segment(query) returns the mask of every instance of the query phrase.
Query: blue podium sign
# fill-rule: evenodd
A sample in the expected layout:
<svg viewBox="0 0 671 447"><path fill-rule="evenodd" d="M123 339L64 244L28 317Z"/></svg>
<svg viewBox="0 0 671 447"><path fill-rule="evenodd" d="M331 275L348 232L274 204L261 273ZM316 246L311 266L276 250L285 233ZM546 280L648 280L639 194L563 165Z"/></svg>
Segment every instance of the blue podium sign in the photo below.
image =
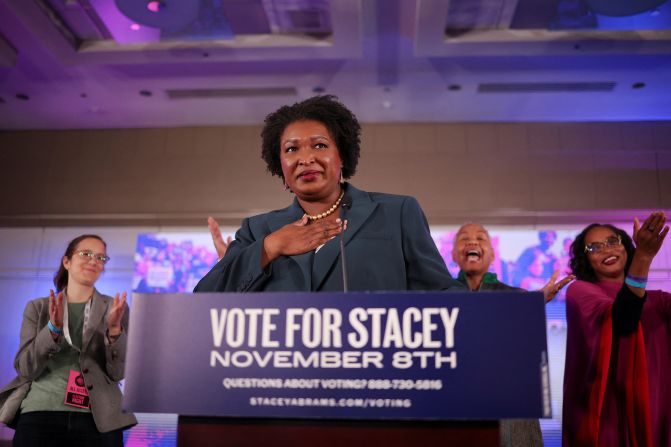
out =
<svg viewBox="0 0 671 447"><path fill-rule="evenodd" d="M139 412L178 413L183 415L210 416L353 419L486 419L551 417L545 324L544 301L540 293L507 293L396 292L392 293L285 293L133 295L126 364L124 408Z"/></svg>

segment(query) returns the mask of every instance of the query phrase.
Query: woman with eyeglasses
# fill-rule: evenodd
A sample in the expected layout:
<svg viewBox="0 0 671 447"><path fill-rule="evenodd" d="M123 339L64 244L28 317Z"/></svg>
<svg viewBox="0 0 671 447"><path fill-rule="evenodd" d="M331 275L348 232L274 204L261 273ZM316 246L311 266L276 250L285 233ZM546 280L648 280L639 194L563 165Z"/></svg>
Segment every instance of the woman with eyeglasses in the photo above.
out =
<svg viewBox="0 0 671 447"><path fill-rule="evenodd" d="M634 219L633 239L623 230L607 224L591 224L580 233L571 246L570 266L577 280L569 286L566 296L568 329L564 383L563 446L640 446L651 447L671 446L671 381L667 378L671 371L671 294L658 290L646 290L650 267L669 230L664 212L654 212L641 224Z"/></svg>
<svg viewBox="0 0 671 447"><path fill-rule="evenodd" d="M13 446L69 446L74 445L123 446L122 430L137 423L134 416L121 410L121 395L118 382L123 378L128 320L128 310L125 293L111 297L100 294L94 287L108 260L105 242L97 235L85 234L74 239L69 243L54 279L57 294L52 289L48 297L33 300L28 303L24 312L19 349L14 362L18 376L0 392L0 421L16 429Z"/></svg>

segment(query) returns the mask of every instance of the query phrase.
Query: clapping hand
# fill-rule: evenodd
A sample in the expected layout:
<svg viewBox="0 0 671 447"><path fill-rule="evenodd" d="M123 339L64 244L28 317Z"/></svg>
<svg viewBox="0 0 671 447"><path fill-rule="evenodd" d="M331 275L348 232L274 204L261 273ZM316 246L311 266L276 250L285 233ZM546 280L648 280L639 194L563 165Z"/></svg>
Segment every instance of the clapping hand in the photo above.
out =
<svg viewBox="0 0 671 447"><path fill-rule="evenodd" d="M545 286L539 290L544 293L545 303L551 301L562 288L575 279L575 275L569 275L557 282L557 278L559 274L559 270L555 270L549 280L545 285Z"/></svg>
<svg viewBox="0 0 671 447"><path fill-rule="evenodd" d="M232 241L232 239L229 235L226 240L224 240L220 230L218 222L211 215L208 219L208 226L217 254L219 261L223 258L229 246Z"/></svg>
<svg viewBox="0 0 671 447"><path fill-rule="evenodd" d="M59 330L63 328L64 308L63 302L64 294L62 291L55 296L53 289L50 289L50 293L48 303L49 307L49 311L50 321L53 326ZM59 335L57 334L51 333L55 336Z"/></svg>
<svg viewBox="0 0 671 447"><path fill-rule="evenodd" d="M126 297L127 296L126 292L122 292L121 296L117 293L114 298L112 306L109 309L107 318L108 324L108 335L111 337L116 337L121 334L122 327L121 324L122 318L124 314L125 309Z"/></svg>

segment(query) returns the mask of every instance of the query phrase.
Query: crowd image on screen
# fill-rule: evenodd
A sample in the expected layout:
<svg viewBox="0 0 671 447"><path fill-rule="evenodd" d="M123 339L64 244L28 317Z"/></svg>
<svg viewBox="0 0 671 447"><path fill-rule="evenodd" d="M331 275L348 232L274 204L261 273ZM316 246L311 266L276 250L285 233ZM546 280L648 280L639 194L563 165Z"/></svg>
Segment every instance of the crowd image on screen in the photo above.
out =
<svg viewBox="0 0 671 447"><path fill-rule="evenodd" d="M180 293L189 292L217 261L217 256L213 247L203 244L198 244L191 240L172 241L164 237L152 234L140 234L138 236L135 259L134 291L140 293Z"/></svg>
<svg viewBox="0 0 671 447"><path fill-rule="evenodd" d="M163 234L138 234L135 261L134 291L141 293L179 293L190 292L198 281L217 261L217 254L208 236L172 238ZM497 274L499 281L530 290L537 290L547 282L555 270L559 270L561 275L567 274L568 250L573 239L570 232L559 238L556 231L531 231L524 235L524 239L528 245L519 246L519 242L513 243L504 235L500 235L494 231L491 235L491 241L495 254L495 258L491 266L491 271ZM453 260L451 254L455 230L434 232L434 239L450 273L455 277L460 269ZM564 292L557 296L556 300L563 300Z"/></svg>
<svg viewBox="0 0 671 447"><path fill-rule="evenodd" d="M555 270L559 271L560 276L568 275L569 248L574 238L565 235L560 241L556 231L528 231L524 238L529 245L522 245L519 256L514 256L510 253L520 249L520 247L513 247L510 242L504 247L506 239L495 232L491 233L491 243L495 256L489 270L496 274L499 281L528 290L539 290L546 284ZM445 261L451 274L456 277L459 271L459 267L452 259L451 252L456 231L446 231L435 235L435 240L441 255ZM565 294L563 290L554 298L560 301L564 299ZM539 242L532 242L535 238Z"/></svg>

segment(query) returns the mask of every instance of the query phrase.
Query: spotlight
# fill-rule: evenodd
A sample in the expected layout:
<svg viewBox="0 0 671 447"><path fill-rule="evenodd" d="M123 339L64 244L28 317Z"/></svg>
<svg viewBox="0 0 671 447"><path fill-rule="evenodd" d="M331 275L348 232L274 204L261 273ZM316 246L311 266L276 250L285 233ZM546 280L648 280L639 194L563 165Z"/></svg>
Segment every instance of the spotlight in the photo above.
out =
<svg viewBox="0 0 671 447"><path fill-rule="evenodd" d="M149 1L146 6L148 10L154 13L157 13L161 10L166 6L164 2L162 1Z"/></svg>

